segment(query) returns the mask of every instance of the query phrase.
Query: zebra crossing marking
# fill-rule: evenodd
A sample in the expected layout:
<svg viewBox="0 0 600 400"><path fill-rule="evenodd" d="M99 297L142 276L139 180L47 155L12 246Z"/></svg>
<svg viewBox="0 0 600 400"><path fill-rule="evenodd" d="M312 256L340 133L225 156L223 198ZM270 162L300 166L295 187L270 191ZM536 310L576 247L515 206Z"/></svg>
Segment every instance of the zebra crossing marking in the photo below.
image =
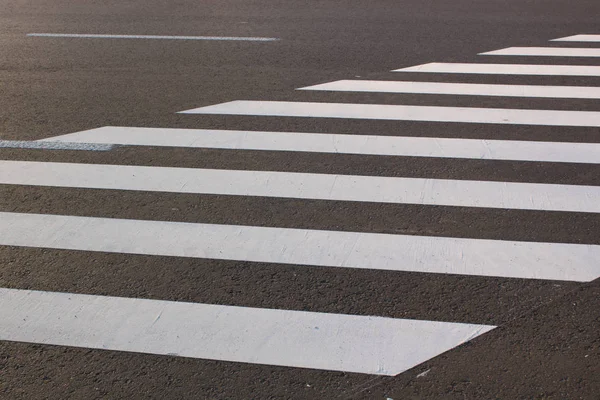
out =
<svg viewBox="0 0 600 400"><path fill-rule="evenodd" d="M600 186L565 185L532 183L386 177L265 171L202 169L189 168L67 163L24 161L0 161L0 184L143 191L178 193L210 194L345 201L455 206L470 207L600 213Z"/></svg>
<svg viewBox="0 0 600 400"><path fill-rule="evenodd" d="M600 164L600 143L550 142L417 137L333 134L321 133L270 132L250 131L160 128L117 127L108 126L54 137L41 140L52 143L75 142L124 145L251 150L280 151L397 156L500 160L557 162Z"/></svg>
<svg viewBox="0 0 600 400"><path fill-rule="evenodd" d="M241 41L264 42L278 41L278 38L264 37L239 37L217 36L181 36L159 35L126 35L104 34L72 34L50 33L30 33L26 35L29 37L63 38L81 38L104 39L138 39L179 40L190 40L213 41Z"/></svg>
<svg viewBox="0 0 600 400"><path fill-rule="evenodd" d="M600 49L588 48L570 48L548 47L511 47L503 49L481 53L478 55L495 55L518 56L545 56L568 57L600 57Z"/></svg>
<svg viewBox="0 0 600 400"><path fill-rule="evenodd" d="M192 223L54 215L0 212L0 245L86 251L244 261L315 266L485 276L512 278L575 281L590 281L600 276L600 245L529 242L418 236L372 233Z"/></svg>
<svg viewBox="0 0 600 400"><path fill-rule="evenodd" d="M551 41L572 42L600 42L600 35L596 34L577 34L579 35L575 35L556 39L551 40Z"/></svg>
<svg viewBox="0 0 600 400"><path fill-rule="evenodd" d="M0 140L0 148L34 149L51 150L73 150L96 151L110 151L114 146L114 144L88 143L81 142L75 143L70 143L66 141L59 141L55 142L51 141L28 141L6 140Z"/></svg>
<svg viewBox="0 0 600 400"><path fill-rule="evenodd" d="M255 101L239 100L182 111L181 114L212 114L258 116L333 118L386 120L407 121L440 122L450 122L494 124L558 126L600 127L600 112L592 111L577 111L522 109L507 109L485 108L396 105L339 103L296 102L280 101Z"/></svg>
<svg viewBox="0 0 600 400"><path fill-rule="evenodd" d="M487 74L510 75L529 75L552 76L582 76L595 77L600 76L600 66L566 65L497 64L461 63L441 63L436 62L393 70L392 72L410 72L433 73L470 74Z"/></svg>
<svg viewBox="0 0 600 400"><path fill-rule="evenodd" d="M291 367L309 368L390 376L396 375L495 328L496 326L351 315L229 306L207 304L10 289L0 289L0 340L101 349Z"/></svg>
<svg viewBox="0 0 600 400"><path fill-rule="evenodd" d="M145 353L228 361L394 376L496 327L484 325L255 308L0 288L0 340ZM211 224L0 212L0 245L114 253L137 254L379 270L587 282L600 277L600 245L527 242ZM391 202L587 212L600 212L600 187L588 186L334 175L298 173L11 161L0 161L2 184L219 194L335 200ZM341 135L280 132L258 132L107 127L38 141L33 147L72 146L63 141L96 140L99 145L123 144L386 155L598 163L599 144ZM599 112L317 103L238 101L181 112L195 114L259 115L564 126L600 126ZM526 97L598 99L600 90L594 87L466 84L427 82L388 82L343 80L300 89ZM497 64L467 64L433 63L395 71L497 74L600 76L600 67ZM515 47L481 54L508 55L600 57L600 49L529 48ZM29 34L35 36L147 39L248 40L272 41L276 38L237 38L116 35ZM555 41L594 41L598 35L577 35Z"/></svg>
<svg viewBox="0 0 600 400"><path fill-rule="evenodd" d="M486 96L522 97L545 98L566 98L589 99L600 99L600 87L568 86L517 85L483 84L463 83L428 82L392 81L358 80L340 80L332 82L300 88L299 90L324 91L357 92L396 93L463 95Z"/></svg>

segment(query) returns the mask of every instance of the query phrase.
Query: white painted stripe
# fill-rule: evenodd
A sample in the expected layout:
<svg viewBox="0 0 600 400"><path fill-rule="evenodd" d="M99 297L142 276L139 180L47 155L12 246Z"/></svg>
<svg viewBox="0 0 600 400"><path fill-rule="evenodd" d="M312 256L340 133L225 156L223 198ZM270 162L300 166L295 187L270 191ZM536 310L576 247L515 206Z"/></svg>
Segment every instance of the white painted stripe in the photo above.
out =
<svg viewBox="0 0 600 400"><path fill-rule="evenodd" d="M0 245L133 254L155 255L331 267L485 276L574 281L591 281L600 276L600 246L594 245L525 242L367 233L245 226L116 219L0 212Z"/></svg>
<svg viewBox="0 0 600 400"><path fill-rule="evenodd" d="M493 208L600 213L600 186L589 186L504 182L385 177L262 171L228 170L138 166L15 161L0 161L0 184L45 186L183 193L310 199L324 200L436 205Z"/></svg>
<svg viewBox="0 0 600 400"><path fill-rule="evenodd" d="M0 140L0 148L9 148L32 149L55 150L73 150L96 151L106 151L110 150L115 146L112 144L88 143L81 142L75 143L70 143L66 141L26 141L4 140Z"/></svg>
<svg viewBox="0 0 600 400"><path fill-rule="evenodd" d="M398 69L391 72L411 72L434 73L480 74L517 75L563 76L600 76L600 66L557 65L537 65L515 64L484 64L462 63L429 63L421 65Z"/></svg>
<svg viewBox="0 0 600 400"><path fill-rule="evenodd" d="M600 42L600 35L594 34L581 34L577 35L572 36L555 39L551 40L553 41L572 42Z"/></svg>
<svg viewBox="0 0 600 400"><path fill-rule="evenodd" d="M600 49L588 48L571 48L549 47L510 47L508 48L482 53L478 55L497 55L520 56L547 56L570 57L600 57Z"/></svg>
<svg viewBox="0 0 600 400"><path fill-rule="evenodd" d="M359 80L341 80L302 88L298 90L357 92L400 93L429 94L439 94L489 96L526 97L558 98L600 99L600 87L564 86L518 85L483 84L431 82L387 81Z"/></svg>
<svg viewBox="0 0 600 400"><path fill-rule="evenodd" d="M257 41L261 42L268 41L277 41L277 38L265 37L239 37L217 36L181 36L159 35L124 35L102 34L71 34L49 33L30 33L26 36L33 37L45 37L68 38L89 38L112 39L149 39L172 40L197 40L220 41Z"/></svg>
<svg viewBox="0 0 600 400"><path fill-rule="evenodd" d="M521 109L505 109L454 107L365 104L268 101L233 101L179 112L185 114L211 114L265 116L331 118L361 119L448 122L530 125L600 127L600 112L592 111L535 110Z"/></svg>
<svg viewBox="0 0 600 400"><path fill-rule="evenodd" d="M151 128L116 127L104 127L73 133L43 140L58 142L73 142L128 145L255 150L374 155L505 160L584 163L600 164L600 143L541 142L418 137L408 137L314 133L270 132L218 130Z"/></svg>
<svg viewBox="0 0 600 400"><path fill-rule="evenodd" d="M131 298L127 298L9 289L0 289L0 340L79 347L270 365L319 369L394 376L495 328L494 326L351 315L240 307Z"/></svg>

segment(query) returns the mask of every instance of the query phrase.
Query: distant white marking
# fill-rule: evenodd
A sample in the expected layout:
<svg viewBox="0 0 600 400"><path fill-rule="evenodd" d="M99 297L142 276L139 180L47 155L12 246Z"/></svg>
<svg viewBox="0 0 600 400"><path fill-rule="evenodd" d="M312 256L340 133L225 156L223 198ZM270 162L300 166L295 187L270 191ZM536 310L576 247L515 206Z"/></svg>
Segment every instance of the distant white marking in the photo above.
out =
<svg viewBox="0 0 600 400"><path fill-rule="evenodd" d="M421 65L394 70L393 72L412 72L435 73L477 74L521 75L560 76L600 76L600 66L557 65L537 65L515 64L481 64L459 63L430 63Z"/></svg>
<svg viewBox="0 0 600 400"><path fill-rule="evenodd" d="M250 131L187 129L117 127L103 127L95 129L68 134L43 140L108 144L200 148L307 152L398 156L481 159L583 163L600 164L600 143L543 142L442 138L331 134L321 133L266 132Z"/></svg>
<svg viewBox="0 0 600 400"><path fill-rule="evenodd" d="M424 106L369 104L331 103L268 101L245 101L241 100L218 104L179 112L185 114L209 114L292 117L333 118L389 120L477 123L488 124L501 124L563 126L600 127L600 112L590 111L539 110L531 109L508 109Z"/></svg>
<svg viewBox="0 0 600 400"><path fill-rule="evenodd" d="M159 35L123 35L101 34L71 34L49 33L30 33L26 36L35 37L46 37L69 38L89 38L112 39L149 39L172 40L197 40L220 41L257 41L261 42L274 41L280 40L276 38L264 37L239 37L217 36L181 36Z"/></svg>
<svg viewBox="0 0 600 400"><path fill-rule="evenodd" d="M594 34L578 34L580 35L575 35L567 37L560 38L552 40L552 41L573 42L600 42L600 35Z"/></svg>
<svg viewBox="0 0 600 400"><path fill-rule="evenodd" d="M459 83L431 82L385 81L361 80L342 80L306 87L298 90L357 92L400 93L462 95L485 96L526 97L541 98L565 98L600 99L600 87L568 86L517 85L481 84Z"/></svg>
<svg viewBox="0 0 600 400"><path fill-rule="evenodd" d="M74 143L70 143L66 141L60 141L56 142L50 141L27 141L5 140L0 140L0 148L9 148L32 149L57 150L75 150L98 151L106 151L110 150L115 146L112 144L86 143L82 142Z"/></svg>
<svg viewBox="0 0 600 400"><path fill-rule="evenodd" d="M592 281L600 276L600 245L593 245L525 242L350 232L280 228L100 218L0 212L0 245L118 253L184 257L302 265L432 273L575 281Z"/></svg>
<svg viewBox="0 0 600 400"><path fill-rule="evenodd" d="M600 213L600 186L589 186L504 182L385 177L263 171L228 170L114 165L62 163L0 160L0 184L25 185L183 193L311 199L323 200L435 205L513 209Z"/></svg>
<svg viewBox="0 0 600 400"><path fill-rule="evenodd" d="M546 56L569 57L600 57L600 49L588 48L571 48L549 47L512 47L503 49L482 53L478 55L496 55L519 56Z"/></svg>
<svg viewBox="0 0 600 400"><path fill-rule="evenodd" d="M422 378L428 375L428 373L432 370L430 369L427 370L421 373L416 376L418 378Z"/></svg>
<svg viewBox="0 0 600 400"><path fill-rule="evenodd" d="M398 374L495 328L495 326L297 311L240 307L194 303L9 289L0 289L0 340L166 355L237 362L330 370L393 376Z"/></svg>

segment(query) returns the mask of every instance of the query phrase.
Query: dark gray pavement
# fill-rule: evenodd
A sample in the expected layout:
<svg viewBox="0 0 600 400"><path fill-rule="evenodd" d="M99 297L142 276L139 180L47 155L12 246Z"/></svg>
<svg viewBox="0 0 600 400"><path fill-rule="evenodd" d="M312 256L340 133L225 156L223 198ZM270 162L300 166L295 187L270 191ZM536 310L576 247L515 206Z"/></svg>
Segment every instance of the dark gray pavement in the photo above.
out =
<svg viewBox="0 0 600 400"><path fill-rule="evenodd" d="M303 92L295 88L342 79L412 80L487 83L600 86L599 77L502 76L389 73L393 69L431 62L491 62L545 64L600 65L600 59L476 56L481 52L513 46L559 46L550 39L582 33L600 33L600 3L594 0L568 1L467 0L449 1L333 1L300 2L271 0L74 2L65 0L37 2L0 0L0 139L33 140L104 126L191 128L587 142L600 142L600 128L585 128L300 118L182 115L178 111L234 100L272 100L600 111L598 100L580 100L428 95ZM388 377L0 341L0 398L5 399L470 399L600 399L600 287L598 281L586 283L293 266L275 264L9 247L0 247L0 287L256 307L499 325L495 330L397 376ZM0 185L0 211L176 221L566 243L600 244L600 214L327 201ZM108 152L0 149L0 159L281 171L589 185L600 186L600 165L327 154L142 147L119 147ZM42 38L26 37L30 32L278 37L278 42L243 42ZM560 47L595 47L577 43Z"/></svg>

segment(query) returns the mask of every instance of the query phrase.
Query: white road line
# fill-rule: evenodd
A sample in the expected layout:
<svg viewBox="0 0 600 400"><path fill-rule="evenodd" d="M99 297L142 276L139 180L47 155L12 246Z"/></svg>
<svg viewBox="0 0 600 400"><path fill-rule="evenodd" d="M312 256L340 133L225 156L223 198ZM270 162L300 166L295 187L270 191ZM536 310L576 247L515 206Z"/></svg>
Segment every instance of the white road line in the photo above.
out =
<svg viewBox="0 0 600 400"><path fill-rule="evenodd" d="M49 33L30 33L26 36L33 37L43 37L66 38L84 38L117 39L149 39L172 40L197 40L220 41L254 41L263 42L280 40L276 38L266 37L238 37L216 36L180 36L158 35L123 35L101 34L71 34Z"/></svg>
<svg viewBox="0 0 600 400"><path fill-rule="evenodd" d="M600 76L600 66L557 65L537 65L515 64L485 64L463 63L429 63L421 65L398 69L391 72L411 72L434 73L473 74L523 75L558 76Z"/></svg>
<svg viewBox="0 0 600 400"><path fill-rule="evenodd" d="M0 340L166 355L257 364L262 364L394 376L495 328L494 326L391 318L229 306L142 299L9 289L0 289Z"/></svg>
<svg viewBox="0 0 600 400"><path fill-rule="evenodd" d="M557 98L600 99L600 87L568 86L515 85L485 84L430 82L386 81L362 80L341 80L302 88L297 90L356 92L399 93L426 94L441 94L487 96L526 97Z"/></svg>
<svg viewBox="0 0 600 400"><path fill-rule="evenodd" d="M5 140L0 140L0 148L11 148L32 149L55 150L73 150L96 151L106 151L110 150L115 146L112 144L90 143L79 142L75 143L71 143L67 141L27 141Z"/></svg>
<svg viewBox="0 0 600 400"><path fill-rule="evenodd" d="M0 212L0 245L117 253L185 257L316 266L466 275L573 281L592 281L600 276L600 245L525 242L332 231L263 227L117 219Z"/></svg>
<svg viewBox="0 0 600 400"><path fill-rule="evenodd" d="M600 186L559 185L553 184L409 178L261 171L227 170L115 165L61 163L22 161L0 161L0 184L164 192L177 193L210 194L347 201L456 206L470 207L600 213Z"/></svg>
<svg viewBox="0 0 600 400"><path fill-rule="evenodd" d="M588 48L571 48L549 47L511 47L503 49L481 53L478 55L496 55L519 56L546 56L569 57L600 57L600 49Z"/></svg>
<svg viewBox="0 0 600 400"><path fill-rule="evenodd" d="M153 128L118 127L104 127L68 134L42 140L50 143L69 142L128 145L249 150L283 151L398 156L530 161L585 163L600 164L600 143L542 142L441 138L334 134L318 133L267 132L249 131Z"/></svg>
<svg viewBox="0 0 600 400"><path fill-rule="evenodd" d="M366 119L382 120L472 123L561 126L600 127L600 112L594 111L573 111L551 110L478 108L456 107L395 105L369 104L331 103L273 101L249 101L239 100L179 112L185 114L208 114L266 116L327 118Z"/></svg>
<svg viewBox="0 0 600 400"><path fill-rule="evenodd" d="M596 34L578 34L580 35L576 35L550 40L552 41L573 42L600 42L600 35Z"/></svg>

